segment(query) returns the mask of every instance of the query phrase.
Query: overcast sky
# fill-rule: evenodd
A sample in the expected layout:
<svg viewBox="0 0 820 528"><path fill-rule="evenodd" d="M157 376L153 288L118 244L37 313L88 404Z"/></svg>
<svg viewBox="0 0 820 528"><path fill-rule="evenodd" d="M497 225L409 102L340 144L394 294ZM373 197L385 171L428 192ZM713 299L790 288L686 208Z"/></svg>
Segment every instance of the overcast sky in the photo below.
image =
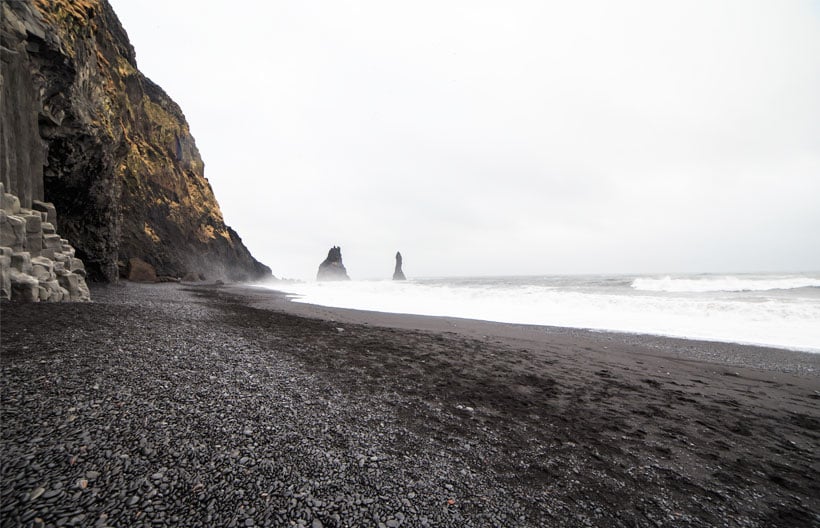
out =
<svg viewBox="0 0 820 528"><path fill-rule="evenodd" d="M402 250L407 277L429 276L633 272L820 271L820 2L736 1L437 1L110 0L135 46L139 68L180 104L189 122L226 221L237 230L253 254L281 277L310 279L332 245L341 245L346 268L353 278L390 278L396 250Z"/></svg>

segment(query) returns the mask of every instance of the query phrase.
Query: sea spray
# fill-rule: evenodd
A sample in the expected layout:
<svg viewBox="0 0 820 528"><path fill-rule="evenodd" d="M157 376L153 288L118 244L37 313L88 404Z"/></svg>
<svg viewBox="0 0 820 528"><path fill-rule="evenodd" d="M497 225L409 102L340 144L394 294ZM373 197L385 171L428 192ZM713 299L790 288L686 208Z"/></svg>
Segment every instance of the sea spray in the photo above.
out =
<svg viewBox="0 0 820 528"><path fill-rule="evenodd" d="M661 292L701 292L733 292L756 291L787 290L805 288L820 288L820 279L809 277L779 276L763 277L710 276L694 278L674 278L669 275L662 278L636 278L632 283L632 287L637 290Z"/></svg>
<svg viewBox="0 0 820 528"><path fill-rule="evenodd" d="M273 287L291 293L295 301L326 306L396 313L457 317L502 322L592 329L761 345L816 352L820 352L820 276L814 275L692 275L675 277L593 276L458 278L424 279L404 282L384 281L355 281L344 283L294 283Z"/></svg>

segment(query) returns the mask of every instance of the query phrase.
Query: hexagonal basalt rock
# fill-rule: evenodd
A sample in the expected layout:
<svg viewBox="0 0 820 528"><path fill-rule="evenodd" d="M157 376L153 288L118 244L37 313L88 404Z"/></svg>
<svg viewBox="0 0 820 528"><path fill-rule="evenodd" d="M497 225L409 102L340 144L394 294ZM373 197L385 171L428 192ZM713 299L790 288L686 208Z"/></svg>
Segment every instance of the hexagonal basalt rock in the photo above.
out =
<svg viewBox="0 0 820 528"><path fill-rule="evenodd" d="M3 192L0 185L0 196L2 203L0 210L0 299L25 302L86 301L90 300L90 292L85 281L85 264L75 256L75 250L66 239L60 237L53 226L56 221L56 211L51 203L37 202L33 204L34 210L19 208L19 200L15 195Z"/></svg>

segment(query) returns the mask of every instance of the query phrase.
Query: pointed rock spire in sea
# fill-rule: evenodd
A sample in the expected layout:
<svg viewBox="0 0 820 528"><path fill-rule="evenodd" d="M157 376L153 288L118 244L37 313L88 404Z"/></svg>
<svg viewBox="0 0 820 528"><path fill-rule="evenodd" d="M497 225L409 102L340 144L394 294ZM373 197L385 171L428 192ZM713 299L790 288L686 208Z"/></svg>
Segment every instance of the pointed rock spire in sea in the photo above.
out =
<svg viewBox="0 0 820 528"><path fill-rule="evenodd" d="M402 256L400 252L397 252L395 256L396 263L395 264L395 268L393 276L393 280L406 280L406 277L403 272L402 267Z"/></svg>

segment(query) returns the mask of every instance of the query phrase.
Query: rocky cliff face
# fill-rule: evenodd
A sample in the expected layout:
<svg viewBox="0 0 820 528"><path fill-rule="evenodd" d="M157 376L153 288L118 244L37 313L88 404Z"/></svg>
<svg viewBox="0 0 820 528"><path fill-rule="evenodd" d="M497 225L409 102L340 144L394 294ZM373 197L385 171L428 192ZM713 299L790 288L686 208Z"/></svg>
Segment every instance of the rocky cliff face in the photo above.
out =
<svg viewBox="0 0 820 528"><path fill-rule="evenodd" d="M162 90L138 71L133 48L107 0L2 0L2 78L0 82L0 181L20 199L22 207L30 207L33 200L53 202L60 215L60 230L85 263L89 278L115 282L124 262L137 257L156 267L157 274L180 277L190 272L238 280L270 276L270 270L253 258L236 233L225 223L208 181L204 177L204 166L181 109Z"/></svg>

